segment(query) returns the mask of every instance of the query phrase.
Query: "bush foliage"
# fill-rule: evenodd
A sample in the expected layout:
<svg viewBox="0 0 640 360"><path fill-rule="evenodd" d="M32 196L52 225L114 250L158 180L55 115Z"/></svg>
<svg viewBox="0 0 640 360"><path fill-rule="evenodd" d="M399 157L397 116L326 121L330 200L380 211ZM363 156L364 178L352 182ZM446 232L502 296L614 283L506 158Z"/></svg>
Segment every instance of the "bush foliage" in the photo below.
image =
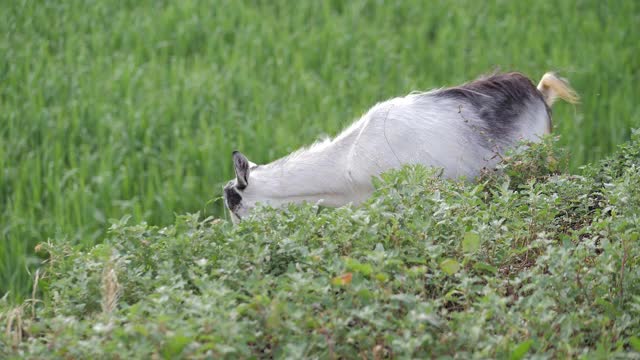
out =
<svg viewBox="0 0 640 360"><path fill-rule="evenodd" d="M376 183L376 194L364 206L328 209L306 204L278 211L262 208L254 217L234 227L227 221L190 215L178 216L174 225L160 228L143 224L129 226L127 218L114 222L104 243L85 250L58 240L39 245L38 250L48 254L47 265L35 274L34 297L15 309L5 302L1 316L6 329L0 337L0 356L12 358L286 358L420 358L440 356L456 358L490 358L639 357L640 343L640 131L612 157L573 175L562 172L564 156L551 139L505 157L497 171L486 173L477 183L439 179L437 171L411 166L382 176Z"/></svg>

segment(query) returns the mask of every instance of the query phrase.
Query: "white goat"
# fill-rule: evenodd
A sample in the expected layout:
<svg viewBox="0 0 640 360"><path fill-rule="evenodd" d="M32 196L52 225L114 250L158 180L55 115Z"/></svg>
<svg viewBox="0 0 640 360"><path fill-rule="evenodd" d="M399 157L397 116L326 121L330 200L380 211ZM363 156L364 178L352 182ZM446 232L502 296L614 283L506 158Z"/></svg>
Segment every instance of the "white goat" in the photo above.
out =
<svg viewBox="0 0 640 360"><path fill-rule="evenodd" d="M223 187L225 202L235 223L246 216L257 203L263 203L276 207L291 203L312 202L336 208L349 203L360 204L373 192L372 178L390 169L400 167L405 164L419 164L442 168L444 176L451 178L462 177L473 179L484 168L494 167L500 154L521 139L536 141L552 129L550 107L558 97L573 104L579 98L564 80L550 73L544 75L537 87L526 77L518 73L495 74L457 87L412 94L376 104L367 113L336 137L297 151L281 159L265 165L255 165L239 152L233 151L236 178Z"/></svg>

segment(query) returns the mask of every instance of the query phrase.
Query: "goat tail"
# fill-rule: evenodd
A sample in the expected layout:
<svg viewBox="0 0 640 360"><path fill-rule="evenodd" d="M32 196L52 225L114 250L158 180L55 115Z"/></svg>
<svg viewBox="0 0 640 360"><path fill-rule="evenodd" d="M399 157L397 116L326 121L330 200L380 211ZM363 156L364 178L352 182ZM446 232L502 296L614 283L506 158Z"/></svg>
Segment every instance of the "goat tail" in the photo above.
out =
<svg viewBox="0 0 640 360"><path fill-rule="evenodd" d="M579 95L570 86L567 80L557 76L553 72L548 72L543 75L537 87L537 88L541 93L546 104L551 107L555 101L559 98L569 103L574 104L579 103Z"/></svg>

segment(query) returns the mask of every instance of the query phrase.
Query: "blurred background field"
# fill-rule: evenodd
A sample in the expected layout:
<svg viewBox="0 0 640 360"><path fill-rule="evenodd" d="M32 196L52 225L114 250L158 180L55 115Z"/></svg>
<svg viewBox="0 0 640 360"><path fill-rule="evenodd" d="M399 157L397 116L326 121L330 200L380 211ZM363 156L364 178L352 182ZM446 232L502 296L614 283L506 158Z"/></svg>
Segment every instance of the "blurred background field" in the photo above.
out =
<svg viewBox="0 0 640 360"><path fill-rule="evenodd" d="M628 139L632 127L640 127L640 112L637 105L640 86L640 2L636 1L432 1L53 1L4 1L0 7L0 272L0 292L16 300L28 292L32 270L41 262L33 248L38 242L66 238L87 246L100 241L112 220L131 214L132 221L162 225L172 222L175 214L200 211L206 215L225 216L219 196L223 183L232 176L230 152L238 148L258 163L271 161L326 134L333 136L377 101L414 91L459 84L496 69L521 71L537 81L546 70L556 70L569 79L583 99L577 108L563 103L554 108L555 131L570 150L572 171L609 153L618 144Z"/></svg>

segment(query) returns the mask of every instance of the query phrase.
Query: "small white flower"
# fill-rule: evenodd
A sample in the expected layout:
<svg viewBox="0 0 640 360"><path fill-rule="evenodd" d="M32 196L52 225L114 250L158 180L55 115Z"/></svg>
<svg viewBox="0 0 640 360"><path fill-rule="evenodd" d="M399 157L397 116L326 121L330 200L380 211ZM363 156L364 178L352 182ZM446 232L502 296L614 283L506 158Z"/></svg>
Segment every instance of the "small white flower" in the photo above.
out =
<svg viewBox="0 0 640 360"><path fill-rule="evenodd" d="M200 266L203 267L207 264L207 260L204 258L202 258L198 260L197 259L195 263Z"/></svg>

